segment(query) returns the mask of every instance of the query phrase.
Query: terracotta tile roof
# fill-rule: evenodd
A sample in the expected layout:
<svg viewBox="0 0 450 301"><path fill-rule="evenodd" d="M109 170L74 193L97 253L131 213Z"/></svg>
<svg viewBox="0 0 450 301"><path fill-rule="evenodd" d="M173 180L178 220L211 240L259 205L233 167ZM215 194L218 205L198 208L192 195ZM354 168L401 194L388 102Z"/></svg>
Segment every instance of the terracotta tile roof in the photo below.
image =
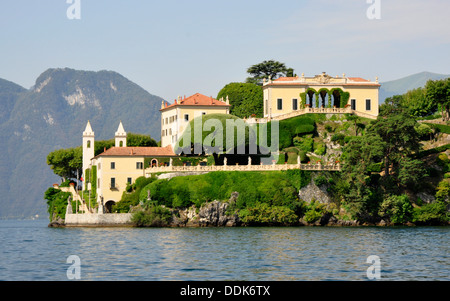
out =
<svg viewBox="0 0 450 301"><path fill-rule="evenodd" d="M347 77L348 81L345 83L333 82L322 84L309 81L303 82L299 81L299 77L281 77L276 79L269 83L267 83L262 87L279 86L306 86L313 85L317 84L325 86L353 86L357 85L370 86L382 86L377 82L372 82L369 80L358 77Z"/></svg>
<svg viewBox="0 0 450 301"><path fill-rule="evenodd" d="M166 106L160 110L162 110L177 106L181 106L185 105L190 106L212 106L210 105L219 106L231 106L223 102L218 100L211 97L209 97L199 93L197 93L193 95L186 98L182 98L178 103L177 99L173 104Z"/></svg>
<svg viewBox="0 0 450 301"><path fill-rule="evenodd" d="M171 145L164 147L112 147L108 149L102 153L95 157L110 156L142 156L147 157L154 156L152 157L161 156L176 156L173 150Z"/></svg>
<svg viewBox="0 0 450 301"><path fill-rule="evenodd" d="M296 77L281 77L277 79L273 80L276 81L289 81L298 80L298 76Z"/></svg>
<svg viewBox="0 0 450 301"><path fill-rule="evenodd" d="M354 82L369 82L371 81L358 77L348 77L348 79Z"/></svg>

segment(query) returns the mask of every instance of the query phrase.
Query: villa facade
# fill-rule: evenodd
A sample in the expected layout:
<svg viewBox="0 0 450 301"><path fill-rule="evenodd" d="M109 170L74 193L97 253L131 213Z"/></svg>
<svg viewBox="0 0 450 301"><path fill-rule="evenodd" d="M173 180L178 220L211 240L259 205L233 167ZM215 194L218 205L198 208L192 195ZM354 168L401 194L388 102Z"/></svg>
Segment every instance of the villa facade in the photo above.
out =
<svg viewBox="0 0 450 301"><path fill-rule="evenodd" d="M121 121L115 135L115 146L105 150L94 157L94 151L95 135L89 120L83 133L83 190L95 190L99 207L99 212L110 212L113 205L120 201L127 186L133 184L137 178L145 176L145 169L152 166L160 166L161 161L167 161L175 155L170 144L165 147L131 147L127 146L127 135Z"/></svg>
<svg viewBox="0 0 450 301"><path fill-rule="evenodd" d="M341 76L332 77L324 72L322 74L311 77L305 77L303 73L301 77L282 77L275 80L264 80L263 85L264 117L269 119L284 116L290 116L298 111L299 115L302 111L312 112L334 113L354 113L361 116L375 119L378 115L379 99L379 87L378 78L374 81L372 81L357 77L348 77L344 74Z"/></svg>
<svg viewBox="0 0 450 301"><path fill-rule="evenodd" d="M173 147L184 131L191 120L202 115L216 113L225 114L229 114L230 108L228 101L224 102L224 101L216 99L197 93L189 97L179 98L175 100L173 104L169 105L168 103L163 101L160 109L161 115L161 147L165 147L169 145Z"/></svg>
<svg viewBox="0 0 450 301"><path fill-rule="evenodd" d="M229 114L231 108L227 97L225 102L197 93L189 97L179 98L170 105L163 101L161 105L161 147L133 147L127 146L127 134L121 121L115 134L115 146L105 150L96 156L94 151L95 135L89 120L83 133L83 190L95 191L97 197L98 213L110 213L112 205L120 201L127 186L133 184L138 177L148 177L157 172L193 171L234 170L282 170L296 168L308 170L340 170L339 164L313 166L299 163L281 166L255 166L250 163L246 166L208 166L203 165L193 166L187 166L180 161L180 157L174 153L173 148L190 121L199 116L216 113ZM378 93L380 85L377 78L374 82L360 78L341 76L332 77L323 73L314 77L284 77L263 82L264 108L264 118L257 122L266 122L273 119L284 119L307 113L351 113L370 118L378 117Z"/></svg>

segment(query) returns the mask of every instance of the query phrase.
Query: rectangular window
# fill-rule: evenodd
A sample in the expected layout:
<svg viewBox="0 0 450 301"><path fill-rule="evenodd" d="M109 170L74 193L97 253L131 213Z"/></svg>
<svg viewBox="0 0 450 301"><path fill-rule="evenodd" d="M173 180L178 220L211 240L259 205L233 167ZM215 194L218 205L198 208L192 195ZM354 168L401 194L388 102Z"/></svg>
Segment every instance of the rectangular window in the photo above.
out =
<svg viewBox="0 0 450 301"><path fill-rule="evenodd" d="M189 121L189 114L184 114L184 119L185 121Z"/></svg>
<svg viewBox="0 0 450 301"><path fill-rule="evenodd" d="M296 99L292 99L292 110L298 110L298 100Z"/></svg>
<svg viewBox="0 0 450 301"><path fill-rule="evenodd" d="M115 162L111 162L111 169L115 169Z"/></svg>
<svg viewBox="0 0 450 301"><path fill-rule="evenodd" d="M366 99L366 110L369 111L371 110L371 99Z"/></svg>
<svg viewBox="0 0 450 301"><path fill-rule="evenodd" d="M282 110L282 99L277 99L277 108L278 110Z"/></svg>
<svg viewBox="0 0 450 301"><path fill-rule="evenodd" d="M132 183L132 178L130 177L127 178L127 183L131 185Z"/></svg>
<svg viewBox="0 0 450 301"><path fill-rule="evenodd" d="M110 187L112 188L116 188L116 183L115 178L111 178Z"/></svg>
<svg viewBox="0 0 450 301"><path fill-rule="evenodd" d="M356 99L351 99L351 110L356 110Z"/></svg>
<svg viewBox="0 0 450 301"><path fill-rule="evenodd" d="M98 170L101 170L101 163L98 163Z"/></svg>
<svg viewBox="0 0 450 301"><path fill-rule="evenodd" d="M143 169L143 162L136 162L136 169Z"/></svg>

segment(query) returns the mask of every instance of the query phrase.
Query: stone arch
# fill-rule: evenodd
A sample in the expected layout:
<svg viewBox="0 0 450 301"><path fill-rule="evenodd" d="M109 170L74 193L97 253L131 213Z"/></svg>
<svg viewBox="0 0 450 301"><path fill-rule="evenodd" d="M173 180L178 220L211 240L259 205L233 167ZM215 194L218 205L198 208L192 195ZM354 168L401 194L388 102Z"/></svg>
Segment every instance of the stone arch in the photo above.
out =
<svg viewBox="0 0 450 301"><path fill-rule="evenodd" d="M112 208L114 204L115 206L116 202L113 200L108 200L105 204L105 213L112 213Z"/></svg>
<svg viewBox="0 0 450 301"><path fill-rule="evenodd" d="M308 88L306 91L306 104L307 104L311 107L313 107L314 101L314 96L317 92L316 90L312 88Z"/></svg>
<svg viewBox="0 0 450 301"><path fill-rule="evenodd" d="M155 158L153 158L150 162L150 166L153 167L158 167L158 160Z"/></svg>
<svg viewBox="0 0 450 301"><path fill-rule="evenodd" d="M333 100L333 106L337 108L340 108L341 106L341 96L343 92L342 89L338 88L333 88L330 92L332 96Z"/></svg>
<svg viewBox="0 0 450 301"><path fill-rule="evenodd" d="M318 95L319 94L321 99L321 103L320 107L325 107L326 105L326 99L329 93L329 90L326 88L322 88L318 91Z"/></svg>

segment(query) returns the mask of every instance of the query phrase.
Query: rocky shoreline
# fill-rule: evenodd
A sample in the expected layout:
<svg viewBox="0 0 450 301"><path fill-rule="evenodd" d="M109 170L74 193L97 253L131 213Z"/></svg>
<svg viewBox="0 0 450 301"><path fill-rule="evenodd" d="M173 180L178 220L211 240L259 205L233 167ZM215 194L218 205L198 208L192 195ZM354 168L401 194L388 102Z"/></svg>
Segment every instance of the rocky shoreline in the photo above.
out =
<svg viewBox="0 0 450 301"><path fill-rule="evenodd" d="M184 209L170 209L172 216L169 222L164 222L158 221L145 227L169 227L173 228L180 227L238 227L258 226L267 227L274 226L278 227L283 226L300 227L304 226L317 227L354 227L375 226L379 227L396 226L422 226L410 222L402 224L394 224L389 221L381 219L373 221L345 220L339 219L330 213L325 214L313 222L307 222L302 216L296 223L284 224L276 223L258 224L250 225L242 222L237 213L230 213L230 206L233 206L240 194L234 191L228 201L220 201L216 200L203 204L199 209L194 206ZM50 223L48 227L64 227L68 226L63 219L58 219ZM96 227L121 226L116 224L101 224L97 225L89 225L89 227ZM137 226L129 222L122 226ZM438 224L437 226L444 226L449 224ZM87 225L78 225L80 228Z"/></svg>

